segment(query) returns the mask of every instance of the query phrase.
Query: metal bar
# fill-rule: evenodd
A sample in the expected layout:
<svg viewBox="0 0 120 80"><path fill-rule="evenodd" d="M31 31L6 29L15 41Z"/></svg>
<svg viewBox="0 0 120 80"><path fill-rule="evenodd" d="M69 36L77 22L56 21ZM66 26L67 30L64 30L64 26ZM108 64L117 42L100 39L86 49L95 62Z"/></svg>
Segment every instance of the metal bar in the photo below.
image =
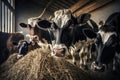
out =
<svg viewBox="0 0 120 80"><path fill-rule="evenodd" d="M5 5L7 5L10 10L14 13L15 13L15 10L7 0L1 0L3 1Z"/></svg>
<svg viewBox="0 0 120 80"><path fill-rule="evenodd" d="M7 20L6 25L6 30L8 33L8 8L6 8L7 10L6 11L6 15L7 13L6 18L7 19L6 22Z"/></svg>
<svg viewBox="0 0 120 80"><path fill-rule="evenodd" d="M0 0L0 31L2 31L2 1Z"/></svg>
<svg viewBox="0 0 120 80"><path fill-rule="evenodd" d="M5 33L5 4L3 5L4 9L3 7L4 13L4 18L3 16L4 20L4 23L3 28L4 26L3 30Z"/></svg>

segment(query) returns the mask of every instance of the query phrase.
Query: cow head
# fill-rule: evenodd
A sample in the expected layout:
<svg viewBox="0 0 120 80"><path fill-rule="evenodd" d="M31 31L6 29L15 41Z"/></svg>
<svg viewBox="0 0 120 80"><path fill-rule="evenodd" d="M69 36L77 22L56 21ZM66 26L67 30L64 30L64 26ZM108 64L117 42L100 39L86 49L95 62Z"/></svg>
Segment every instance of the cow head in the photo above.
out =
<svg viewBox="0 0 120 80"><path fill-rule="evenodd" d="M116 30L115 26L109 25L105 25L101 26L98 33L95 33L94 31L86 29L85 31L84 29L84 33L90 38L95 38L95 42L97 46L97 50L96 54L97 52L97 57L95 62L92 63L91 67L93 70L104 71L106 69L106 65L107 65L113 60L116 50L117 43L118 43Z"/></svg>
<svg viewBox="0 0 120 80"><path fill-rule="evenodd" d="M72 19L73 17L70 11L71 10L65 9L66 10L62 10L56 11L54 15L55 15L54 20L51 24L50 22L45 20L39 21L38 22L39 29L40 28L44 30L48 30L48 29L52 31L54 35L55 39L55 45L53 47L53 53L58 56L65 56L66 51L68 46L70 45L72 41L72 37L71 32L72 31L73 19ZM48 26L46 25L49 24Z"/></svg>
<svg viewBox="0 0 120 80"><path fill-rule="evenodd" d="M29 28L30 39L31 43L32 41L35 42L39 41L41 38L41 30L37 27L36 23L38 20L38 18L29 18L28 21L27 25L26 23L20 23L19 25L24 28Z"/></svg>
<svg viewBox="0 0 120 80"><path fill-rule="evenodd" d="M42 20L38 21L38 22L37 26L38 25L40 29L47 30L51 30L53 32L55 39L55 45L53 47L53 55L59 56L60 57L64 57L66 52L68 51L68 49L72 44L74 37L73 39L74 35L73 37L74 33L74 29L77 24L78 23L76 18L74 17L73 16L70 10L68 9L62 9L64 10L59 10L54 13L53 23L52 21L52 23L46 20ZM88 17L84 17L84 18L83 20L87 18ZM88 21L86 20L82 22ZM80 19L79 21L81 21Z"/></svg>

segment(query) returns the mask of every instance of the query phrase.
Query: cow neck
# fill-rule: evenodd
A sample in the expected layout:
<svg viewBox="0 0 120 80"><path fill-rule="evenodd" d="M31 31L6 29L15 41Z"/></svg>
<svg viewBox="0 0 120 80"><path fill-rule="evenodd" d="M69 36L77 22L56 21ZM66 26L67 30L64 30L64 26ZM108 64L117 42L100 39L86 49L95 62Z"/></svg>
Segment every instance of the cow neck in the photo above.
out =
<svg viewBox="0 0 120 80"><path fill-rule="evenodd" d="M71 31L71 36L73 37L72 40L72 44L75 44L75 37L74 39L75 35L75 29L74 27Z"/></svg>
<svg viewBox="0 0 120 80"><path fill-rule="evenodd" d="M50 37L50 43L52 43L52 37L51 34L52 36L50 29L47 29Z"/></svg>

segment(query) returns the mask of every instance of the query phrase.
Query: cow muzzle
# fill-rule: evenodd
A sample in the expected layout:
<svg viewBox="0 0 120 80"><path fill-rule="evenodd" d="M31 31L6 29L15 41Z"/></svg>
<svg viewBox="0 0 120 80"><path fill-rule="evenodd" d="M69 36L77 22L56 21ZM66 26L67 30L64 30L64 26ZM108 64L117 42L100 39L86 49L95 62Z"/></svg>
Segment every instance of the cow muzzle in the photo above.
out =
<svg viewBox="0 0 120 80"><path fill-rule="evenodd" d="M38 42L39 41L39 37L36 35L32 36L30 36L30 42Z"/></svg>
<svg viewBox="0 0 120 80"><path fill-rule="evenodd" d="M64 57L66 52L66 50L65 45L61 44L59 45L55 45L53 48L53 55L59 57Z"/></svg>

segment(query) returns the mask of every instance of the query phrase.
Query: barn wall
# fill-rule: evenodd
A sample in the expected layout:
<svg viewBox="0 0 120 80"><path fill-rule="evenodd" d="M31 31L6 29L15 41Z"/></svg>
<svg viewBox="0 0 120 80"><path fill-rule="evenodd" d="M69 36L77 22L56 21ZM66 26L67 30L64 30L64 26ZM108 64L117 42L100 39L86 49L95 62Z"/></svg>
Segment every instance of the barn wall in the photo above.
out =
<svg viewBox="0 0 120 80"><path fill-rule="evenodd" d="M23 32L25 35L28 34L29 30L24 28L19 27L19 23L23 22L26 23L27 23L27 19L32 17L36 17L39 16L43 9L44 8L39 7L39 5L37 4L35 4L31 2L27 3L29 2L19 2L23 0L17 0L16 3L16 25L15 23L16 27L16 31L19 32L23 31ZM46 14L42 17L46 18L49 17L50 14L49 12L45 12ZM27 40L29 39L27 38L26 38ZM49 15L47 15L48 13Z"/></svg>
<svg viewBox="0 0 120 80"><path fill-rule="evenodd" d="M100 20L101 20L105 21L108 17L110 15L115 12L120 12L120 0L112 0L114 1L110 3L92 12L91 11L92 17L92 19L96 21L97 23L98 24Z"/></svg>

